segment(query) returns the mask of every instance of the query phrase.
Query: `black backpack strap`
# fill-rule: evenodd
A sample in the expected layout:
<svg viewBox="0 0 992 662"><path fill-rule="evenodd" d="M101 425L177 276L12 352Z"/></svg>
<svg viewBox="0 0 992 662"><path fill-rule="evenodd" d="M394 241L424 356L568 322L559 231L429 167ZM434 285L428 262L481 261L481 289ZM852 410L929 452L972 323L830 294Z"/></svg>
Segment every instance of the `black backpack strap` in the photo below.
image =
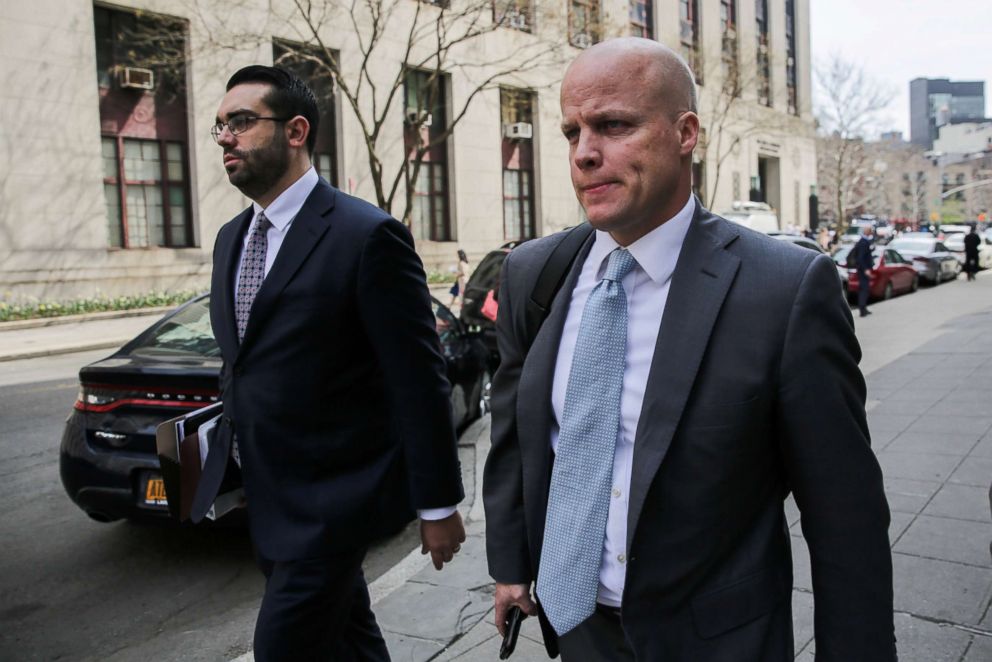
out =
<svg viewBox="0 0 992 662"><path fill-rule="evenodd" d="M584 223L572 228L551 252L540 273L525 308L526 344L525 351L529 349L541 326L550 311L553 300L563 283L581 248L594 229L589 223Z"/></svg>

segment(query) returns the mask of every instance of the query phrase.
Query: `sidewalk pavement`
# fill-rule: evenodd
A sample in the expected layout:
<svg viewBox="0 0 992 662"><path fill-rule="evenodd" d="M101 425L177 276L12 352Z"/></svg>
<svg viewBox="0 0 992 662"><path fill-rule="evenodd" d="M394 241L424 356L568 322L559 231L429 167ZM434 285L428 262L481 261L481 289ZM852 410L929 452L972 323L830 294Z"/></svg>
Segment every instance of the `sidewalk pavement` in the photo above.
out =
<svg viewBox="0 0 992 662"><path fill-rule="evenodd" d="M890 536L893 552L897 640L902 662L977 662L992 659L992 565L988 546L992 537L988 494L992 465L992 271L969 283L963 279L871 306L875 315L854 320L864 356L861 366L867 377L869 422L873 446L883 470L892 517ZM497 660L500 641L493 626L492 587L485 561L485 520L481 496L481 473L489 447L489 416L469 428L459 441L467 500L460 506L469 536L454 562L438 573L417 550L370 585L370 592L394 661ZM158 318L148 316L81 321L26 329L0 325L0 360L121 345ZM813 660L813 601L807 548L801 534L799 513L791 499L785 504L792 535L795 571L793 602L797 660ZM547 660L535 618L525 620L513 661L522 662ZM433 288L435 296L447 304L446 289ZM252 660L249 652L237 662Z"/></svg>

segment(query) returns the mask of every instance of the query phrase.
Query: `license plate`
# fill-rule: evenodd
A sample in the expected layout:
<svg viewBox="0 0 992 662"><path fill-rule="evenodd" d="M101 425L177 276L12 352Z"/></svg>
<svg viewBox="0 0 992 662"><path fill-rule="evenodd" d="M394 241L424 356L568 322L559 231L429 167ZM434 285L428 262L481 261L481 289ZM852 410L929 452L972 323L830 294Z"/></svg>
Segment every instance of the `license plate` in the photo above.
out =
<svg viewBox="0 0 992 662"><path fill-rule="evenodd" d="M167 507L168 504L163 479L160 477L150 476L146 478L143 494L143 505L154 507Z"/></svg>

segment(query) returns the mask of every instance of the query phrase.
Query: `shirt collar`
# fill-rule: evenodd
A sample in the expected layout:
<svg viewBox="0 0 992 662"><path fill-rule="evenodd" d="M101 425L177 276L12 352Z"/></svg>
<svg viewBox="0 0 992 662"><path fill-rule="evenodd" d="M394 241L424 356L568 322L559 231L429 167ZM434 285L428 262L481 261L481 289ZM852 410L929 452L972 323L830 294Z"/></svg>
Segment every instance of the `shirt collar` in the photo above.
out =
<svg viewBox="0 0 992 662"><path fill-rule="evenodd" d="M688 201L678 213L627 247L641 269L658 285L665 283L673 274L682 245L695 211L695 197L690 195ZM595 241L587 258L597 264L597 279L601 278L605 271L607 258L619 245L608 232L596 230Z"/></svg>
<svg viewBox="0 0 992 662"><path fill-rule="evenodd" d="M308 197L319 181L315 168L311 166L303 175L285 190L264 209L253 201L253 212L256 218L260 212L264 211L266 217L272 225L281 232L285 231L287 227L299 212Z"/></svg>

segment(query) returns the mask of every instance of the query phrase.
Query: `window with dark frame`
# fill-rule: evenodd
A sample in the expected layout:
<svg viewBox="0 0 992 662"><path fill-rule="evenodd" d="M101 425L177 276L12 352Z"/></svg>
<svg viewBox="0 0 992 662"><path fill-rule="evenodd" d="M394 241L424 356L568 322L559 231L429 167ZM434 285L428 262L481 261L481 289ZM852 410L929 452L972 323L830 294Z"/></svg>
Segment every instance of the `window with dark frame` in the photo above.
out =
<svg viewBox="0 0 992 662"><path fill-rule="evenodd" d="M739 63L739 54L737 30L737 14L736 10L737 0L720 0L721 38L721 58L725 90L734 97L739 96L740 88Z"/></svg>
<svg viewBox="0 0 992 662"><path fill-rule="evenodd" d="M532 0L494 0L492 4L493 14L493 21L503 27L528 32L533 32L533 13Z"/></svg>
<svg viewBox="0 0 992 662"><path fill-rule="evenodd" d="M757 73L758 103L770 107L772 106L770 79L770 65L768 29L769 25L769 19L767 5L767 0L756 0L756 29L757 51L756 61Z"/></svg>
<svg viewBox="0 0 992 662"><path fill-rule="evenodd" d="M788 112L795 115L799 114L797 89L796 36L795 4L794 0L785 0L785 10L786 54L786 78L788 105Z"/></svg>
<svg viewBox="0 0 992 662"><path fill-rule="evenodd" d="M338 187L335 108L335 89L333 77L325 65L321 65L309 58L326 61L326 56L318 47L281 40L273 40L273 61L275 65L287 69L309 84L317 97L319 116L316 141L312 158L313 164L319 175L334 185Z"/></svg>
<svg viewBox="0 0 992 662"><path fill-rule="evenodd" d="M629 7L630 35L634 36L652 39L654 38L653 24L653 0L630 0Z"/></svg>
<svg viewBox="0 0 992 662"><path fill-rule="evenodd" d="M446 128L445 77L431 72L411 69L406 72L404 86L405 102L404 138L411 173L417 170L413 180L413 203L408 222L415 238L436 241L449 241L453 239L448 204L447 141L439 138ZM418 152L420 156L419 169L417 165Z"/></svg>
<svg viewBox="0 0 992 662"><path fill-rule="evenodd" d="M703 60L700 48L700 18L698 6L698 0L680 0L679 4L680 18L680 52L692 70L697 84L703 85Z"/></svg>
<svg viewBox="0 0 992 662"><path fill-rule="evenodd" d="M103 171L103 186L107 212L108 245L113 248L168 247L192 247L194 242L190 198L185 48L187 27L184 21L148 12L137 13L94 6L94 21Z"/></svg>
<svg viewBox="0 0 992 662"><path fill-rule="evenodd" d="M501 123L503 135L501 148L503 181L503 204L504 238L509 241L530 239L536 237L534 202L534 169L533 130L534 92L510 88L500 88Z"/></svg>
<svg viewBox="0 0 992 662"><path fill-rule="evenodd" d="M569 0L569 43L578 48L587 48L601 40L600 25L600 0Z"/></svg>

